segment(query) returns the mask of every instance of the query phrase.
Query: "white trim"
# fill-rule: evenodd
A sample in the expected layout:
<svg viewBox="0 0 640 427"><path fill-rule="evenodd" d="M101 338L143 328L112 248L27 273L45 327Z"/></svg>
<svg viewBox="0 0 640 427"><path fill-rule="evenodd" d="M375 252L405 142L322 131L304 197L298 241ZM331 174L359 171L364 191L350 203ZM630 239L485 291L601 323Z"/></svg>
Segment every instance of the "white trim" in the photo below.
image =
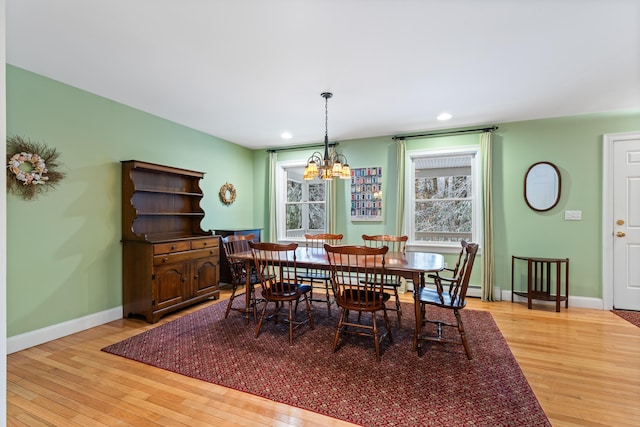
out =
<svg viewBox="0 0 640 427"><path fill-rule="evenodd" d="M613 298L614 290L613 283L614 279L613 274L613 226L614 222L613 213L613 197L614 193L613 172L613 150L615 141L623 141L633 139L640 139L640 132L626 132L624 133L615 133L603 135L603 148L602 201L602 267L602 300L604 309L612 309L614 303Z"/></svg>
<svg viewBox="0 0 640 427"><path fill-rule="evenodd" d="M569 310L573 307L578 308L582 308L604 310L608 310L604 305L603 300L599 298L586 297L580 296L573 296L569 295ZM502 301L510 301L511 297L511 290L502 290L501 295ZM557 303L554 301L534 300L533 304L541 304L554 306ZM519 295L514 295L514 302L527 302L527 298ZM564 309L564 300L561 303L561 310Z"/></svg>
<svg viewBox="0 0 640 427"><path fill-rule="evenodd" d="M14 336L7 338L7 354L9 354L53 340L60 338L116 320L123 318L123 307L121 306L100 312L46 327L19 335Z"/></svg>
<svg viewBox="0 0 640 427"><path fill-rule="evenodd" d="M586 297L580 296L569 296L569 310L571 307L580 308L594 309L601 310L605 310L603 300L599 298ZM467 292L467 296L481 298L482 296L482 292L479 285L470 285ZM510 302L512 293L511 290L501 290L499 293L494 290L494 294L499 296L499 301ZM542 304L552 306L556 305L555 301L534 300L533 304ZM519 295L514 295L514 302L527 302L526 298ZM413 291L413 284L410 280L407 284L407 292ZM434 288L432 284L427 283L426 287ZM561 302L561 309L564 309L564 302Z"/></svg>

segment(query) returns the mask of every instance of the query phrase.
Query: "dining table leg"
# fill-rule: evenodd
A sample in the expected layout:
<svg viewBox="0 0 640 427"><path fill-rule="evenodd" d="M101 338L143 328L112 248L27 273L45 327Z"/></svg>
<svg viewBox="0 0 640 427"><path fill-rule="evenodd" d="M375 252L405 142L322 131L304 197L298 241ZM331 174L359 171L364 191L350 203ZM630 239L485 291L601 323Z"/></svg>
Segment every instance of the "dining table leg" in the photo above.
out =
<svg viewBox="0 0 640 427"><path fill-rule="evenodd" d="M245 324L248 325L249 323L249 314L252 310L251 305L252 304L251 299L251 260L247 259L245 262L246 279L245 282L245 308L244 312L245 316Z"/></svg>
<svg viewBox="0 0 640 427"><path fill-rule="evenodd" d="M421 288L425 286L425 275L424 271L419 273L414 273L412 278L414 286L413 292L414 300L415 320L415 324L413 344L413 349L419 353L417 354L421 354L421 349L420 338L422 335L422 313L420 301L420 292Z"/></svg>

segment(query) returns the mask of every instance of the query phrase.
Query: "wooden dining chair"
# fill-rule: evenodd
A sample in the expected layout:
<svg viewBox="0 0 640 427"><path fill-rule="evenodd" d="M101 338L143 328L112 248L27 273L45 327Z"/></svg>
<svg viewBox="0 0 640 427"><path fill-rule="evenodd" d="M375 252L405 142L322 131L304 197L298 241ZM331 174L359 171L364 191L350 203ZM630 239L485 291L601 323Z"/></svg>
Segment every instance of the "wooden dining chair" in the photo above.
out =
<svg viewBox="0 0 640 427"><path fill-rule="evenodd" d="M284 244L249 242L262 290L262 296L265 301L258 323L256 333L256 338L258 337L265 319L269 303L274 303L275 307L270 316L278 323L282 315L281 310L284 305L288 303L288 316L283 320L289 323L289 344L293 345L293 330L309 322L311 329L315 329L310 302L308 296L311 290L311 286L299 282L297 275L296 258L295 251L298 246L297 243ZM296 320L297 314L294 310L301 298L305 301L307 320Z"/></svg>
<svg viewBox="0 0 640 427"><path fill-rule="evenodd" d="M253 312L254 321L257 321L257 305L264 300L256 298L255 287L260 281L255 268L251 268L247 273L245 260L235 258L234 254L245 253L252 253L248 242L253 240L254 236L252 233L247 235L231 235L222 238L222 243L228 265L230 270L232 291L228 301L225 316L227 318L231 310L236 310L245 314L246 323L249 323L249 311ZM234 299L242 296L246 297L247 277L249 273L249 291L250 295L248 307L244 299L242 307L234 306Z"/></svg>
<svg viewBox="0 0 640 427"><path fill-rule="evenodd" d="M331 275L329 271L316 268L307 268L306 270L297 274L300 280L311 284L312 289L310 293L310 299L311 303L316 302L326 303L328 315L331 316L331 306L334 302L331 297L330 292L330 287ZM343 235L339 234L323 233L325 234L305 234L305 246L306 250L315 251L320 251L324 252L324 244L337 245L341 243ZM317 289L322 293L314 295L314 289Z"/></svg>
<svg viewBox="0 0 640 427"><path fill-rule="evenodd" d="M468 246L468 242L464 240L461 240L461 248L456 263L453 268L445 267L442 271L437 274L442 275L443 272L447 272L447 276L452 278L456 277L466 250L467 246Z"/></svg>
<svg viewBox="0 0 640 427"><path fill-rule="evenodd" d="M420 288L418 295L422 322L416 318L416 328L414 338L414 343L420 355L422 355L421 341L431 341L463 344L468 359L472 359L472 354L461 317L460 312L466 305L466 297L470 277L478 249L478 244L462 242L464 254L454 278L447 278L437 274L430 274L429 278L433 279L436 289L432 289L425 287ZM445 310L452 310L456 322L427 318L426 308L427 304ZM443 327L449 327L456 328L460 335L460 340L448 338L443 335ZM436 335L422 329L428 324L436 324Z"/></svg>
<svg viewBox="0 0 640 427"><path fill-rule="evenodd" d="M404 255L406 252L406 243L408 240L408 236L380 235L364 235L363 233L362 237L365 246L377 248L387 246L390 252L400 253ZM401 327L402 310L399 295L399 289L402 285L402 276L387 274L384 279L384 288L392 291L395 299L395 308L387 308L390 310L396 311L397 317L398 327Z"/></svg>
<svg viewBox="0 0 640 427"><path fill-rule="evenodd" d="M385 260L385 255L388 251L388 247L374 248L359 246L333 246L325 244L332 277L332 285L336 302L341 311L334 339L333 352L337 350L341 335L349 334L360 335L373 337L376 356L376 360L380 362L380 343L384 338L388 338L391 344L393 340L385 303L390 299L390 294L384 292ZM380 310L383 314L385 331L378 329L377 314ZM366 319L361 318L363 313L371 313L371 323L366 323ZM348 317L352 311L358 313L357 319L352 320Z"/></svg>

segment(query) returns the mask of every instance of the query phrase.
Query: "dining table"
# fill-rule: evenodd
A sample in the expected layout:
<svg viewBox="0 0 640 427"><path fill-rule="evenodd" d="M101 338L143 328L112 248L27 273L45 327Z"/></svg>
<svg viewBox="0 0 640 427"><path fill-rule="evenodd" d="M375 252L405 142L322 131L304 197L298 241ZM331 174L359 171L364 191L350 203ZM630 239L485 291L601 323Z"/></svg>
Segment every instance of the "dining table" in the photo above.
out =
<svg viewBox="0 0 640 427"><path fill-rule="evenodd" d="M426 274L435 273L444 269L444 258L442 254L427 252L406 251L408 252L388 252L385 256L385 269L387 273L397 275L413 282L413 292L415 316L416 322L413 343L414 350L419 350L417 337L421 335L422 329L422 312L419 299L420 289L426 285ZM328 256L324 248L310 248L299 246L289 255L288 264L297 268L330 269ZM251 290L250 275L247 275L247 280L245 286L245 315L247 320L251 311ZM246 271L250 271L253 261L253 255L251 251L234 253L233 259L245 261Z"/></svg>

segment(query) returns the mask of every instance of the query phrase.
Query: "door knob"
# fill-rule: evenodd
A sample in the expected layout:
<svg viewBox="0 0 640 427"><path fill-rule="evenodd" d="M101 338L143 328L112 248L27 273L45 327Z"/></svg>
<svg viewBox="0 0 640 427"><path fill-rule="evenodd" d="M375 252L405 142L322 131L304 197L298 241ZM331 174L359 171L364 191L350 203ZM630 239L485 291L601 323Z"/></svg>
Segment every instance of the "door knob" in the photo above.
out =
<svg viewBox="0 0 640 427"><path fill-rule="evenodd" d="M624 237L627 235L624 232L618 231L616 234L617 237Z"/></svg>

